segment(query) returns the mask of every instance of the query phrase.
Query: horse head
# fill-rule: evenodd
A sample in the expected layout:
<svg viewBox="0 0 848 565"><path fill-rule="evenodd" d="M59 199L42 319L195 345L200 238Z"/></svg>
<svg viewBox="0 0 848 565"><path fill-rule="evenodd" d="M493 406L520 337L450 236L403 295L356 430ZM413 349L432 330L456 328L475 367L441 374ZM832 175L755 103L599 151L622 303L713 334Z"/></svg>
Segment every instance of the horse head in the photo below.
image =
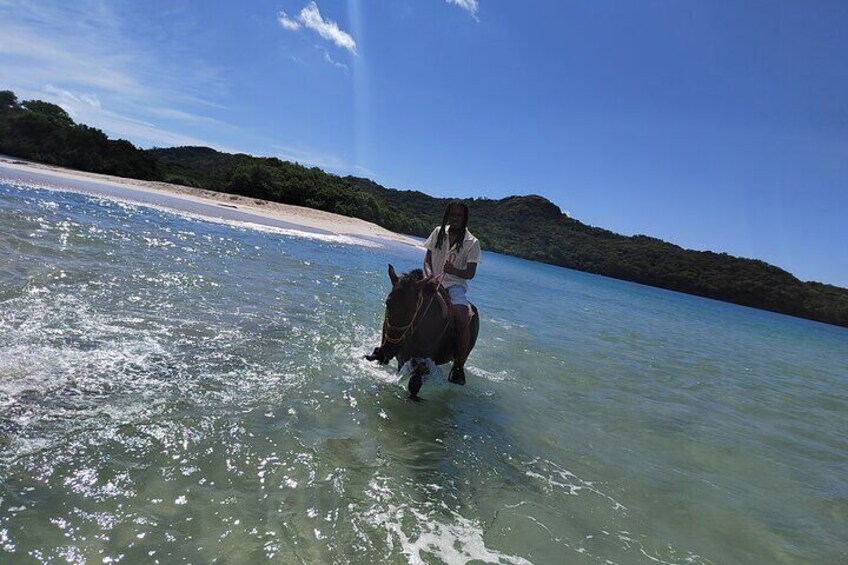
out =
<svg viewBox="0 0 848 565"><path fill-rule="evenodd" d="M396 355L407 335L412 330L423 299L423 289L431 281L433 277L425 277L421 269L416 269L398 277L393 266L388 264L388 274L392 287L385 301L386 307L384 328L381 345L375 349L371 355L365 356L369 360L376 360L385 365Z"/></svg>
<svg viewBox="0 0 848 565"><path fill-rule="evenodd" d="M423 288L431 281L433 277L424 277L422 269L415 269L398 278L393 266L388 264L388 274L392 284L392 288L386 299L386 315L390 324L394 326L401 326L410 323L415 315L421 300Z"/></svg>

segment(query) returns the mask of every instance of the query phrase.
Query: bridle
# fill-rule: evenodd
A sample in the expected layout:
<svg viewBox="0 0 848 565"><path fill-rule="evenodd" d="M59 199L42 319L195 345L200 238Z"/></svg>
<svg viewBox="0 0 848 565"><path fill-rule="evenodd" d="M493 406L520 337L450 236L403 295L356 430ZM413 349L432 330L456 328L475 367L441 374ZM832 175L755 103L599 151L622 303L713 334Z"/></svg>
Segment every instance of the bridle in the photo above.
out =
<svg viewBox="0 0 848 565"><path fill-rule="evenodd" d="M423 289L426 284L419 289L415 311L410 322L403 326L394 326L388 322L388 311L385 318L383 328L383 340L393 345L397 345L405 341L409 336L413 334L417 325L416 320L423 304ZM423 319L439 292L438 289L441 285L447 273L443 272L431 279L436 283L436 288L421 317ZM440 333L436 341L439 341L449 326L452 318L449 315L445 326ZM448 261L453 262L457 255L456 251L451 251L448 256ZM389 335L389 331L396 332L400 332L399 336L394 338Z"/></svg>
<svg viewBox="0 0 848 565"><path fill-rule="evenodd" d="M383 328L383 340L393 345L397 345L402 343L415 332L417 325L416 321L420 322L429 310L438 293L438 288L434 291L426 307L423 311L419 320L419 313L424 300L422 287L418 292L416 308L411 320L408 324L401 326L394 326L389 322L388 311L385 318ZM450 315L444 327L436 340L438 342L450 324ZM391 337L389 333L390 332L400 332L399 337Z"/></svg>
<svg viewBox="0 0 848 565"><path fill-rule="evenodd" d="M423 290L418 292L417 303L415 311L410 322L403 326L393 326L389 321L388 311L384 321L383 332L383 339L387 342L393 344L398 344L404 341L410 334L414 332L415 323L419 312L423 302ZM389 331L400 332L399 337L393 338L389 335Z"/></svg>

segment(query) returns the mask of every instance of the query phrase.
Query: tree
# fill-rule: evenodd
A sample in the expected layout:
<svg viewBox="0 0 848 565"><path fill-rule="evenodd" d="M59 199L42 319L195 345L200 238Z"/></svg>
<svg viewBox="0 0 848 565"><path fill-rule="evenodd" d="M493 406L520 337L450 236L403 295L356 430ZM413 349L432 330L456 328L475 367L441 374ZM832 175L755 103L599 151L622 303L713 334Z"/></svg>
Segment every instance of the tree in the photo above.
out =
<svg viewBox="0 0 848 565"><path fill-rule="evenodd" d="M19 107L18 101L16 95L11 91L5 90L0 92L0 112L4 112L9 110L16 109Z"/></svg>
<svg viewBox="0 0 848 565"><path fill-rule="evenodd" d="M25 101L22 105L25 109L45 116L58 125L64 127L71 127L75 125L73 120L67 112L58 105L37 100Z"/></svg>

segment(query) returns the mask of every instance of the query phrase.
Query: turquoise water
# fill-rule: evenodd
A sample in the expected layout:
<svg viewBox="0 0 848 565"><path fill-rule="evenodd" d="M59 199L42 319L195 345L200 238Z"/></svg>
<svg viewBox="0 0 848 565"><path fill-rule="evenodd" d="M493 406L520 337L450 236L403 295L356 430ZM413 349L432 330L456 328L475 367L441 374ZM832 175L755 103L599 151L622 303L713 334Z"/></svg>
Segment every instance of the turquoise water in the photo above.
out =
<svg viewBox="0 0 848 565"><path fill-rule="evenodd" d="M487 253L470 295L482 313L481 337L469 360L467 387L450 385L436 372L421 392L426 402L411 403L394 369L374 366L361 359L377 343L387 283L386 262L404 271L419 265L421 252L413 248L227 223L79 194L0 183L0 562L52 562L389 563L834 563L848 561L848 330L598 277Z"/></svg>

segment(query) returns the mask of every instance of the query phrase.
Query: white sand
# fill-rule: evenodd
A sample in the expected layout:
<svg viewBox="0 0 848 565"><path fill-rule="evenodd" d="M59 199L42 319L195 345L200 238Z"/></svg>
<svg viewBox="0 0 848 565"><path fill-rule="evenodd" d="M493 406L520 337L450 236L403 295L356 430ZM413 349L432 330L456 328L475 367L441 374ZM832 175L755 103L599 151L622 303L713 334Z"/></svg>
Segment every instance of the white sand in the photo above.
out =
<svg viewBox="0 0 848 565"><path fill-rule="evenodd" d="M419 241L411 237L392 232L375 224L359 219L313 209L223 193L161 182L138 180L73 170L55 166L36 163L0 155L0 166L7 171L18 171L21 179L26 179L26 173L54 176L56 184L61 185L62 179L91 182L93 186L108 188L97 193L109 196L108 185L115 185L154 196L158 194L185 201L225 207L253 216L257 223L262 223L262 219L278 220L313 230L320 230L334 234L381 239L416 246L421 246Z"/></svg>

